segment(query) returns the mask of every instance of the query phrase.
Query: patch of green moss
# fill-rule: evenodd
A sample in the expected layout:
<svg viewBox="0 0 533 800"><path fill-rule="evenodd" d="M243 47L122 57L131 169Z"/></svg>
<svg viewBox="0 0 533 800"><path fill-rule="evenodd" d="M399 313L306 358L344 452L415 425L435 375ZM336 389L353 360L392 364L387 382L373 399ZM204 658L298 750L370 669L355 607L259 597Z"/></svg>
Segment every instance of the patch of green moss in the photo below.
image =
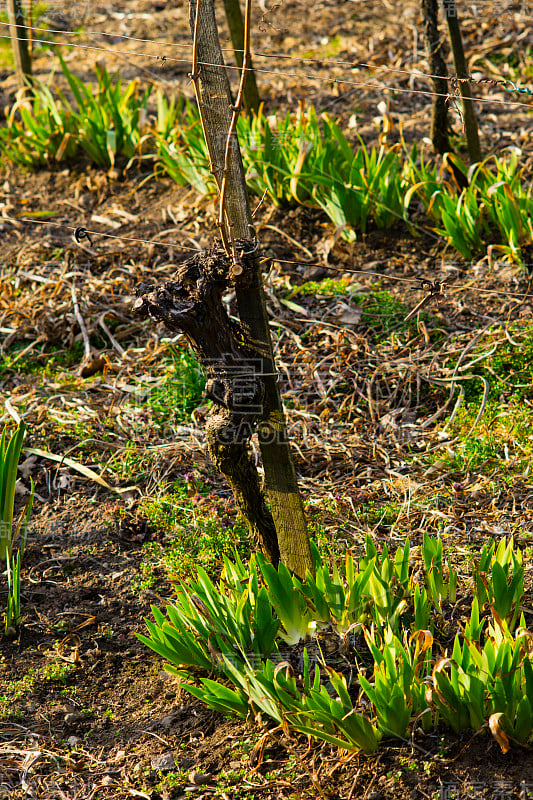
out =
<svg viewBox="0 0 533 800"><path fill-rule="evenodd" d="M465 394L466 403L480 402L485 392L485 383L479 378L484 378L489 384L488 400L501 402L512 403L533 397L533 334L520 323L508 327L509 338L503 339L503 328L495 327L489 331L476 348L463 362L465 365L472 361L472 369L467 373L477 377L461 381ZM492 344L495 335L502 334L496 346ZM483 353L489 353L485 358Z"/></svg>

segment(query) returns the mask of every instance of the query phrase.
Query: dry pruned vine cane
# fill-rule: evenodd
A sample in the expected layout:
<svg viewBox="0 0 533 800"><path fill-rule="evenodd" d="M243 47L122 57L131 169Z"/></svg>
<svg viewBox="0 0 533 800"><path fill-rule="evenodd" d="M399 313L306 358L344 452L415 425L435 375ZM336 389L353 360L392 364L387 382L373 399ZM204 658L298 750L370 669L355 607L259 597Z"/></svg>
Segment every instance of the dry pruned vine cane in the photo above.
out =
<svg viewBox="0 0 533 800"><path fill-rule="evenodd" d="M244 44L242 68L238 94L232 110L232 116L229 130L228 130L224 154L224 167L222 181L220 189L218 227L222 230L225 220L229 222L225 207L229 175L229 163L231 148L238 145L236 138L236 125L242 106L248 66L250 55L250 24L251 4L250 0L246 0L244 24ZM241 267L235 256L234 238L230 223L228 232L232 245L233 263L232 267L235 275L240 274Z"/></svg>
<svg viewBox="0 0 533 800"><path fill-rule="evenodd" d="M214 177L220 196L222 192L222 180L220 176L220 170L216 163L216 159L211 142L211 138L209 135L207 122L204 110L205 105L202 98L201 88L199 82L198 59L198 42L199 22L201 18L201 4L202 0L196 0L196 12L194 16L193 33L192 71L189 75L193 84L197 104L209 160L210 172ZM219 228L222 241L225 250L228 255L231 253L227 230L228 220L224 219L219 223ZM225 210L221 202L221 213ZM225 159L225 170L227 170L227 164Z"/></svg>
<svg viewBox="0 0 533 800"><path fill-rule="evenodd" d="M260 106L260 98L250 53L246 65L244 64L245 42L245 28L240 4L240 0L223 0L226 14L226 19L231 37L235 60L237 65L241 69L246 67L246 81L244 89L244 104L247 111L257 113Z"/></svg>
<svg viewBox="0 0 533 800"><path fill-rule="evenodd" d="M9 22L9 27L18 81L19 88L24 91L29 92L32 69L30 53L28 45L28 34L25 22L21 0L7 0L7 6Z"/></svg>
<svg viewBox="0 0 533 800"><path fill-rule="evenodd" d="M477 163L482 159L477 120L471 91L468 79L469 73L463 46L462 36L458 18L457 7L455 0L442 0L444 12L448 27L459 88L462 100L463 120L469 155L472 163Z"/></svg>

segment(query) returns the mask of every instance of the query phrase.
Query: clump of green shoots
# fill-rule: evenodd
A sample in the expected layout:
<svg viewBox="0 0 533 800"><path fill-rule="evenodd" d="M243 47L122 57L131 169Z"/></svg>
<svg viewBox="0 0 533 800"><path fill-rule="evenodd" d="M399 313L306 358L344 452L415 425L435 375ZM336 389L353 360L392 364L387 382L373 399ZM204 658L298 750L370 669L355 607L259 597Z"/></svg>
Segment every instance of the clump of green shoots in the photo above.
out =
<svg viewBox="0 0 533 800"><path fill-rule="evenodd" d="M25 432L25 424L21 422L7 443L5 427L0 440L0 561L5 561L7 574L7 599L5 625L5 634L11 633L19 624L21 616L20 589L20 575L34 491L33 482L30 495L20 515L17 523L13 523L14 511L15 489L19 459Z"/></svg>
<svg viewBox="0 0 533 800"><path fill-rule="evenodd" d="M146 110L151 88L140 93L138 81L133 81L123 90L120 77L114 79L103 65L95 67L96 84L86 84L72 73L59 52L60 65L72 95L71 101L59 87L54 91L44 83L35 81L31 98L27 96L20 97L8 112L6 126L0 128L0 139L5 157L25 167L32 168L52 162L71 161L84 153L92 163L104 168L112 167L119 161L130 163L135 157L140 156L151 137L147 124Z"/></svg>
<svg viewBox="0 0 533 800"><path fill-rule="evenodd" d="M417 727L428 732L443 722L456 731L489 729L505 752L512 739L526 744L533 740L533 721L530 697L533 690L532 635L526 628L523 614L517 619L524 589L521 555L511 539L484 549L476 574L469 620L459 628L449 652L449 630L441 632L445 606L454 607L458 574L445 562L441 540L425 535L420 548L423 580L411 557L409 540L392 555L385 546L380 554L368 536L365 555L358 559L348 550L343 570L327 565L314 547L315 575L308 574L303 582L281 565L276 569L257 553L246 566L242 560L224 558L224 569L217 585L200 568L196 581L179 585L175 600L163 611L153 606L154 622L147 622L149 635L139 638L168 661L166 668L180 679L183 688L215 710L243 718L260 713L283 727L346 749L374 753L383 737L407 738ZM328 662L327 651L336 653L335 666Z"/></svg>
<svg viewBox="0 0 533 800"><path fill-rule="evenodd" d="M359 136L354 143L330 115L301 106L296 113L240 116L236 127L249 191L259 196L267 195L276 206L303 205L323 211L345 241L354 241L359 233L365 234L371 224L384 229L403 222L414 233L413 217L420 211L434 223L434 229L468 260L492 247L492 252L517 263L524 262L523 248L533 241L533 189L523 181L515 152L506 158L491 157L470 168L455 155L447 154L441 163L425 160L415 145L409 153L402 152L400 144L368 148ZM59 53L60 65L70 93L35 81L33 99L22 96L8 112L6 126L0 128L0 136L4 157L30 168L56 161L73 160L83 154L99 167L130 166L134 161L149 160L156 175L167 174L180 185L190 185L203 195L217 192L197 107L182 95L169 99L159 88L155 94L155 112L149 106L152 86L141 92L137 80L122 88L120 77L113 78L103 66L96 67L96 84L86 84L74 75ZM462 174L465 178L459 184L456 176ZM453 165L450 178L445 170Z"/></svg>

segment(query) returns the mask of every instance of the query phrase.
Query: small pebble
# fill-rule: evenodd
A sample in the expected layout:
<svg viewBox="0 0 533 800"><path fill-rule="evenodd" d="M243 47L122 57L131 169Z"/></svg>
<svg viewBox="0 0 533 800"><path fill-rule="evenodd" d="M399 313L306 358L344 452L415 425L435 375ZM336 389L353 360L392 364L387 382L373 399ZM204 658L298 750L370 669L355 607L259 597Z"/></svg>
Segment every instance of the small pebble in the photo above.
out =
<svg viewBox="0 0 533 800"><path fill-rule="evenodd" d="M201 774L195 771L189 772L189 782L193 784L198 786L202 785L206 785L213 782L213 776L209 774Z"/></svg>
<svg viewBox="0 0 533 800"><path fill-rule="evenodd" d="M72 724L77 722L84 718L84 715L78 712L71 712L73 713L69 713L65 714L64 718L64 722L68 725L68 724Z"/></svg>
<svg viewBox="0 0 533 800"><path fill-rule="evenodd" d="M175 714L170 714L160 719L159 724L162 728L169 729L174 722L175 722L177 715Z"/></svg>
<svg viewBox="0 0 533 800"><path fill-rule="evenodd" d="M153 770L167 771L174 770L176 766L174 758L173 753L169 751L154 757L151 760L151 766Z"/></svg>

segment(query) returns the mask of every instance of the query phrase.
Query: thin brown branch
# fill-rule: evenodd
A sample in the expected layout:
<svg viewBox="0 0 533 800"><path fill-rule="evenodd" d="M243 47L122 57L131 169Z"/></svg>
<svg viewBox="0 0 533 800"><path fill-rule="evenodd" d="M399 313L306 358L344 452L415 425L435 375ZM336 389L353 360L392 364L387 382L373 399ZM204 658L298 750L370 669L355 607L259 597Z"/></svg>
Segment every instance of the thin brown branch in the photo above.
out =
<svg viewBox="0 0 533 800"><path fill-rule="evenodd" d="M232 110L232 118L225 145L224 166L222 181L220 192L218 226L222 230L225 219L230 231L230 236L232 240L232 251L233 271L237 270L237 275L241 268L238 264L231 234L231 223L228 217L226 209L226 197L230 166L230 154L236 132L237 121L242 108L248 65L250 61L250 32L251 0L246 0L245 16L244 23L244 45L242 69L237 97Z"/></svg>
<svg viewBox="0 0 533 800"><path fill-rule="evenodd" d="M222 189L220 180L216 166L204 112L204 106L202 98L199 80L198 63L198 39L199 23L201 8L201 0L197 0L193 34L192 72L189 75L193 84L194 91L207 150L208 154L210 171L214 178L220 196ZM232 253L227 232L224 225L219 222L220 233L225 252L229 255Z"/></svg>

